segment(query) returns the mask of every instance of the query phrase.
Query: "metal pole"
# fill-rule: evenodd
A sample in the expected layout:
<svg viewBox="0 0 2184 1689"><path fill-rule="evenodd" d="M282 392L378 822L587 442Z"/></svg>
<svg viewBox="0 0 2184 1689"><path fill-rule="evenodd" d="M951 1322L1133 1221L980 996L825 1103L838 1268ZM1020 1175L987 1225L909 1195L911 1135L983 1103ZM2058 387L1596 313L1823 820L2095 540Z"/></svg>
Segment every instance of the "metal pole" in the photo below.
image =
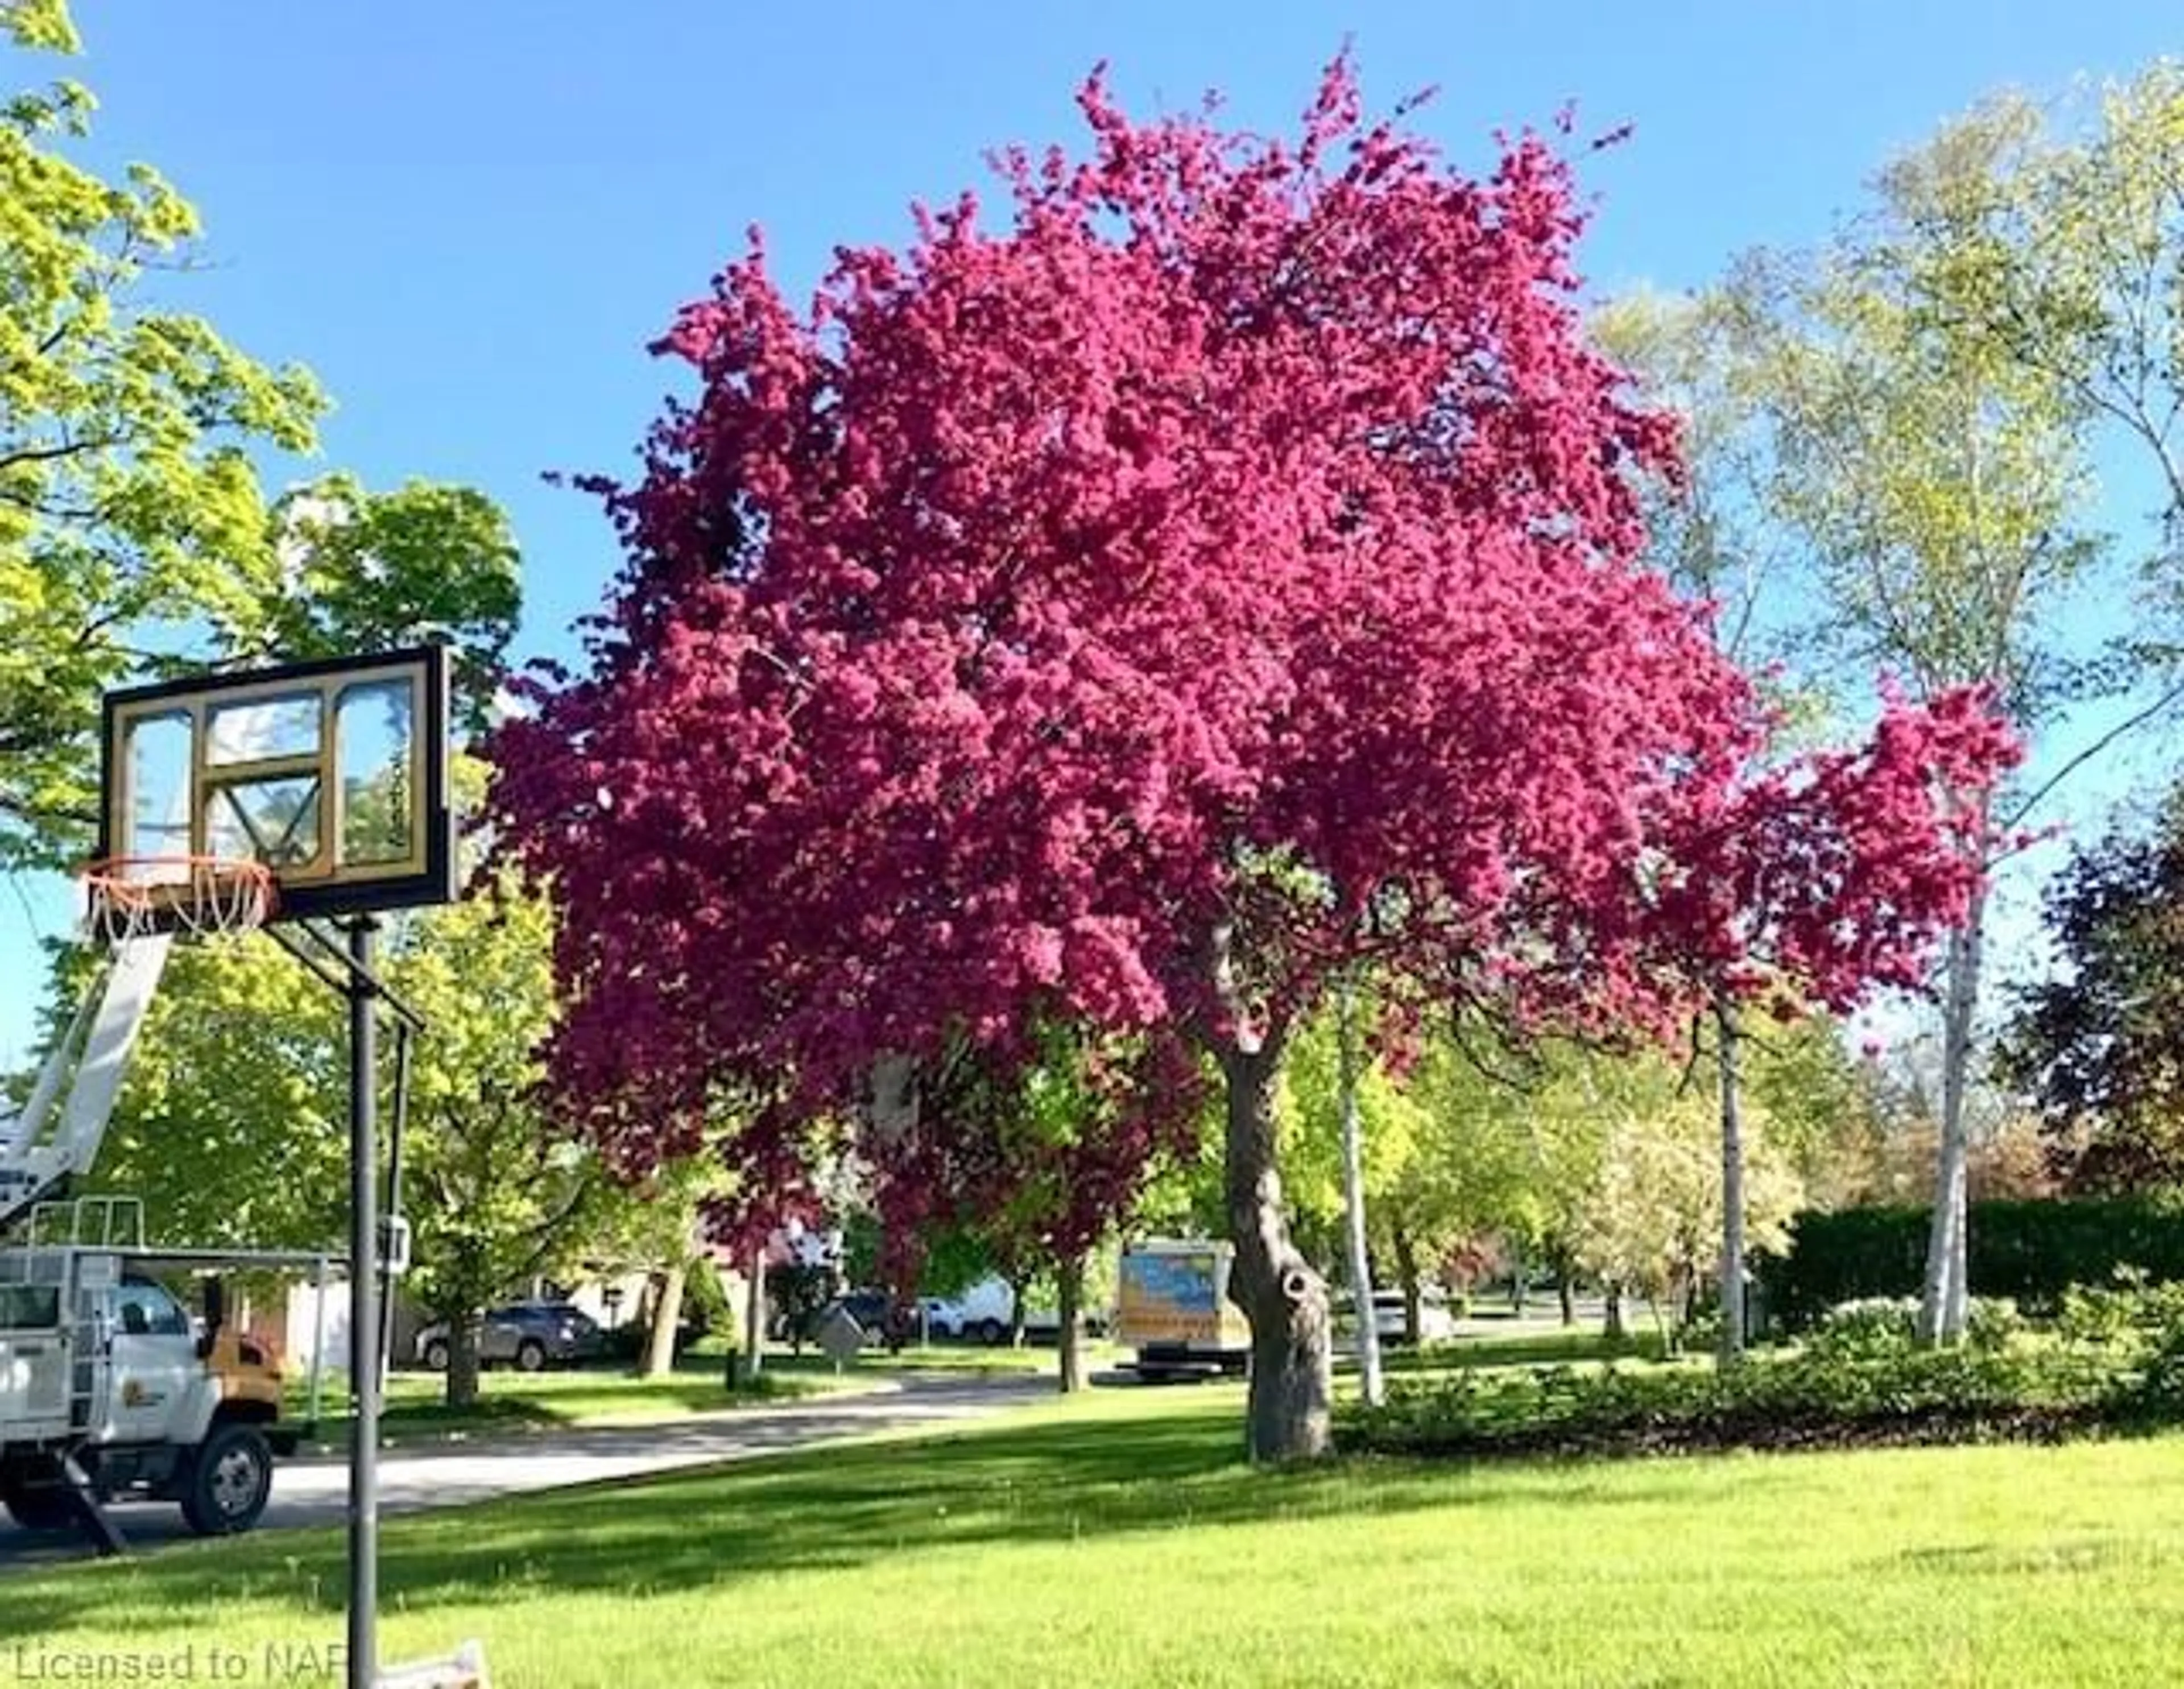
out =
<svg viewBox="0 0 2184 1689"><path fill-rule="evenodd" d="M312 1365L309 1383L309 1419L314 1437L317 1436L323 1413L323 1387L326 1339L326 1263L322 1256L315 1265L312 1282L314 1308L313 1315Z"/></svg>
<svg viewBox="0 0 2184 1689"><path fill-rule="evenodd" d="M395 1071L386 1201L386 1218L390 1232L402 1214L402 1173L412 1048L412 1032L408 1022L396 1023ZM380 1370L382 1394L391 1368L394 1300L393 1267L391 1254L382 1266L380 1280Z"/></svg>
<svg viewBox="0 0 2184 1689"><path fill-rule="evenodd" d="M346 1664L349 1689L375 1689L377 1546L377 1446L380 1410L378 1350L376 1102L376 1044L372 965L376 920L363 914L348 926L349 957L355 965L344 989L349 1007L351 1055L349 1093L351 1151L350 1338L353 1401L348 1502L349 1603Z"/></svg>

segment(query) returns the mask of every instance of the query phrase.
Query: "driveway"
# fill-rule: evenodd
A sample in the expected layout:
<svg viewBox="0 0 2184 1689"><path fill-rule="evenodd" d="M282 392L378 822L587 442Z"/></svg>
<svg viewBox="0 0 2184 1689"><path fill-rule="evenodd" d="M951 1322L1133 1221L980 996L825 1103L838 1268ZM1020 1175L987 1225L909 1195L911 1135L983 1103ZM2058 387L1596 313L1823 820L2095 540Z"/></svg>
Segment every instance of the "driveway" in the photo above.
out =
<svg viewBox="0 0 2184 1689"><path fill-rule="evenodd" d="M1055 1385L1045 1377L967 1380L911 1375L895 1390L758 1410L729 1410L647 1426L572 1428L497 1441L441 1444L383 1452L379 1463L382 1516L473 1503L495 1497L733 1461L889 1430L975 1420L1050 1395ZM341 1525L346 1517L346 1460L337 1457L281 1462L260 1530ZM12 1566L81 1558L90 1552L76 1537L24 1532L0 1516L0 1575ZM124 1503L110 1513L135 1550L192 1538L170 1503Z"/></svg>

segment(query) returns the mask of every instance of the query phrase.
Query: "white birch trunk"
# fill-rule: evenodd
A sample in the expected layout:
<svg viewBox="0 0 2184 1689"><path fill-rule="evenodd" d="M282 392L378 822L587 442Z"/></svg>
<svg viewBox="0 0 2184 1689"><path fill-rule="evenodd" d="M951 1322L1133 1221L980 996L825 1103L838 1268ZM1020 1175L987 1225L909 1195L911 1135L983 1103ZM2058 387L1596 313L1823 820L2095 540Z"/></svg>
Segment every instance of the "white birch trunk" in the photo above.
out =
<svg viewBox="0 0 2184 1689"><path fill-rule="evenodd" d="M1919 1325L1921 1341L1952 1345L1964 1335L1968 1302L1968 1127L1965 1108L1974 1026L1983 958L1983 919L1986 900L1984 891L1974 898L1965 927L1950 938L1947 962L1947 984L1944 1011L1942 1108L1934 1205Z"/></svg>
<svg viewBox="0 0 2184 1689"><path fill-rule="evenodd" d="M1357 1325L1357 1346L1363 1401L1376 1406L1384 1399L1384 1384L1374 1310L1367 1238L1361 1117L1357 1092L1361 1069L1355 991L1347 979L1338 987L1339 1080L1343 1140L1349 1264Z"/></svg>
<svg viewBox="0 0 2184 1689"><path fill-rule="evenodd" d="M1715 1001L1721 1106L1721 1149L1723 1229L1719 1276L1719 1301L1723 1324L1718 1357L1723 1366L1733 1365L1744 1353L1746 1315L1746 1227L1745 1172L1739 1090L1739 1033L1733 1006L1723 993Z"/></svg>

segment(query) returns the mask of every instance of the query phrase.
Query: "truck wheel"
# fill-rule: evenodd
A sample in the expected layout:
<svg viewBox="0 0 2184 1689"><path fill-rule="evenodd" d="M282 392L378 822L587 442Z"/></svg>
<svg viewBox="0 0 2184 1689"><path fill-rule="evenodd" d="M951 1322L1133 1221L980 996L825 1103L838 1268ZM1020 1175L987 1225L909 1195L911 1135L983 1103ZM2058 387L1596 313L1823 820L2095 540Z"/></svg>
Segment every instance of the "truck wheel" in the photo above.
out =
<svg viewBox="0 0 2184 1689"><path fill-rule="evenodd" d="M446 1372L449 1363L449 1349L446 1341L436 1339L427 1343L423 1354L424 1363L429 1370L438 1372Z"/></svg>
<svg viewBox="0 0 2184 1689"><path fill-rule="evenodd" d="M980 1321L977 1328L978 1337L987 1346L997 1346L1005 1340L1006 1329L1000 1321L989 1318Z"/></svg>
<svg viewBox="0 0 2184 1689"><path fill-rule="evenodd" d="M543 1369L546 1363L547 1357L544 1346L537 1340L526 1338L521 1342L515 1351L514 1359L519 1370L527 1373L535 1373Z"/></svg>
<svg viewBox="0 0 2184 1689"><path fill-rule="evenodd" d="M18 1525L31 1531L53 1531L70 1527L75 1521L75 1515L65 1491L55 1485L36 1485L15 1478L0 1487L0 1499Z"/></svg>
<svg viewBox="0 0 2184 1689"><path fill-rule="evenodd" d="M257 1521L270 1498L273 1459L270 1447L262 1432L253 1425L232 1424L215 1426L195 1452L187 1480L181 1502L183 1516L192 1530L199 1536L230 1535L247 1530Z"/></svg>

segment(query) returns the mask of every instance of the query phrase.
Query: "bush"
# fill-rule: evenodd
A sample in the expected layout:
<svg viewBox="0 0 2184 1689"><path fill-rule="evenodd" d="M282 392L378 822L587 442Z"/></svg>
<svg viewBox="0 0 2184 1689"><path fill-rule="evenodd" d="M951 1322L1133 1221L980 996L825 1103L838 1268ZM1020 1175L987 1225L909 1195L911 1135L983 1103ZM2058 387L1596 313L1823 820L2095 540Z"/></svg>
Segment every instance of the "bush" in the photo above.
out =
<svg viewBox="0 0 2184 1689"><path fill-rule="evenodd" d="M1975 1296L2005 1299L2029 1313L2053 1315L2073 1286L2109 1284L2120 1268L2137 1268L2153 1283L2184 1280L2184 1212L2168 1202L2146 1198L2106 1200L1995 1201L1971 1204L1967 1249L1970 1285ZM1922 1281L1930 1212L1924 1207L1871 1207L1802 1214L1793 1224L1791 1248L1780 1257L1762 1257L1756 1265L1766 1306L1779 1325L1792 1333L1809 1329L1829 1308L1845 1302L1918 1295Z"/></svg>
<svg viewBox="0 0 2184 1689"><path fill-rule="evenodd" d="M2028 1323L2015 1302L2007 1297L1975 1296L1968 1299L1965 1339L1974 1348L1998 1349L2008 1346L2019 1335L2028 1329Z"/></svg>
<svg viewBox="0 0 2184 1689"><path fill-rule="evenodd" d="M1912 1298L1869 1297L1841 1303L1825 1311L1816 1322L1806 1346L1808 1353L1835 1356L1844 1359L1880 1358L1909 1350L1914 1344L1919 1303Z"/></svg>
<svg viewBox="0 0 2184 1689"><path fill-rule="evenodd" d="M718 1268L711 1260L701 1258L692 1265L687 1275L682 1323L687 1341L716 1336L733 1347L737 1341L738 1320Z"/></svg>
<svg viewBox="0 0 2184 1689"><path fill-rule="evenodd" d="M1398 1385L1383 1407L1346 1410L1341 1433L1348 1446L1385 1452L1439 1456L1665 1452L1730 1447L1781 1448L2003 1440L2051 1441L2109 1425L2137 1426L2184 1421L2184 1324L2165 1328L2151 1345L2125 1344L2095 1352L2059 1341L2017 1342L2014 1311L1987 1310L1986 1341L1942 1350L1915 1348L1905 1306L1883 1300L1835 1309L1802 1352L1752 1360L1724 1371L1685 1366L1494 1373L1465 1368L1437 1380Z"/></svg>

